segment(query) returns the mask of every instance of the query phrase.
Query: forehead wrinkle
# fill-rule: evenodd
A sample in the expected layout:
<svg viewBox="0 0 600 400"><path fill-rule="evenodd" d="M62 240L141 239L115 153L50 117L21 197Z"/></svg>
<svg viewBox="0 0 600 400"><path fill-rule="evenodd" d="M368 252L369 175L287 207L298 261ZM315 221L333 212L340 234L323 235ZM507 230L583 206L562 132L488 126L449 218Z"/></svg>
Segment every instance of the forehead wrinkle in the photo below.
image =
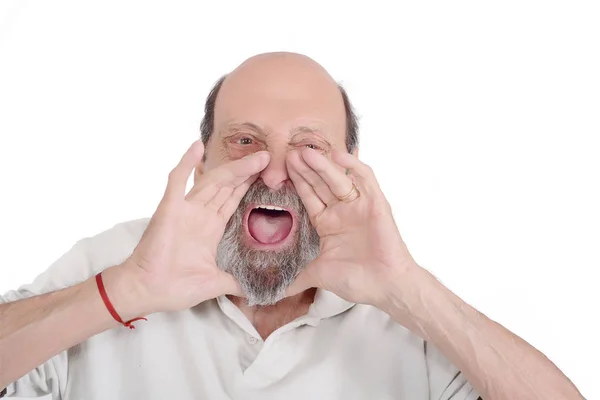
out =
<svg viewBox="0 0 600 400"><path fill-rule="evenodd" d="M290 131L290 136L294 136L301 133L317 134L329 139L330 135L328 133L316 127L312 127L303 125L292 128Z"/></svg>
<svg viewBox="0 0 600 400"><path fill-rule="evenodd" d="M257 125L253 123L249 122L230 122L224 126L221 130L221 132L234 132L246 129L248 129L263 136L268 136L269 132L263 129Z"/></svg>

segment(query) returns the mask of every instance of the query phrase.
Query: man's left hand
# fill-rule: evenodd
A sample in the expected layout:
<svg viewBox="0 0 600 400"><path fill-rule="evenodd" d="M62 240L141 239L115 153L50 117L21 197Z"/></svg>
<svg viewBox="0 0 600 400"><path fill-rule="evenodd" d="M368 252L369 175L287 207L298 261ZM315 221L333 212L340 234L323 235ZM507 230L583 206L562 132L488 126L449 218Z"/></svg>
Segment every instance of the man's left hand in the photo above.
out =
<svg viewBox="0 0 600 400"><path fill-rule="evenodd" d="M290 289L291 295L312 287L325 289L351 302L373 305L390 315L393 320L434 345L458 368L483 398L506 399L522 398L583 399L576 387L552 362L525 341L465 303L424 269L418 266L409 253L393 220L391 209L380 188L371 169L352 155L341 152L333 152L330 159L319 152L309 149L287 153L288 173L298 192L321 239L320 255L300 273Z"/></svg>
<svg viewBox="0 0 600 400"><path fill-rule="evenodd" d="M333 151L330 159L318 151L308 148L288 153L286 161L289 175L321 240L319 256L302 271L290 289L289 294L295 294L314 286L327 290L349 301L383 308L388 299L388 291L411 270L419 269L403 241L393 218L391 208L380 188L371 168L349 153Z"/></svg>

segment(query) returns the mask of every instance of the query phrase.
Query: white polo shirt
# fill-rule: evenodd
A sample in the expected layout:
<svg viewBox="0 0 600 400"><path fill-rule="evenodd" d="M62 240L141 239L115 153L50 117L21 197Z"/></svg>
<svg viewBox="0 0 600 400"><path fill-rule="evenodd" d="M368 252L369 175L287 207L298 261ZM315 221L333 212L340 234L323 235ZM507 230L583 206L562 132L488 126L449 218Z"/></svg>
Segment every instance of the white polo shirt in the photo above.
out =
<svg viewBox="0 0 600 400"><path fill-rule="evenodd" d="M7 388L7 396L30 396L51 393L55 399L99 400L162 399L188 400L197 399L281 399L285 400L332 399L395 399L476 400L479 396L464 377L439 351L374 307L350 303L329 292L319 291L307 314L275 331L264 341L241 311L224 296L181 312L151 314L146 321L137 321L135 330L119 327L99 334L49 360ZM0 296L0 301L6 302L67 287L90 278L102 270L125 260L139 241L148 221L144 219L122 223L100 234L80 241L32 283Z"/></svg>

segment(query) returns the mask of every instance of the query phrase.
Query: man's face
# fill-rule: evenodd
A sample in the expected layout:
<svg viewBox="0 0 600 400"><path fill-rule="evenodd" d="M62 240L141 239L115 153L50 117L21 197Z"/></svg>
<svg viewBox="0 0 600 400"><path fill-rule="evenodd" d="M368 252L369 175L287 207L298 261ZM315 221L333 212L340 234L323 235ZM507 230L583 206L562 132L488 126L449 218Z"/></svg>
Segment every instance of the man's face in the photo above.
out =
<svg viewBox="0 0 600 400"><path fill-rule="evenodd" d="M310 222L306 211L288 175L285 160L288 153L308 146L328 155L331 149L345 149L345 115L341 95L335 83L324 71L303 59L262 59L244 64L227 78L220 91L215 110L214 131L206 150L205 171L260 150L268 150L271 156L269 164L243 198L237 210L228 223L217 252L217 265L237 279L247 297L249 305L273 305L282 298L285 290L301 270L319 254L319 237Z"/></svg>

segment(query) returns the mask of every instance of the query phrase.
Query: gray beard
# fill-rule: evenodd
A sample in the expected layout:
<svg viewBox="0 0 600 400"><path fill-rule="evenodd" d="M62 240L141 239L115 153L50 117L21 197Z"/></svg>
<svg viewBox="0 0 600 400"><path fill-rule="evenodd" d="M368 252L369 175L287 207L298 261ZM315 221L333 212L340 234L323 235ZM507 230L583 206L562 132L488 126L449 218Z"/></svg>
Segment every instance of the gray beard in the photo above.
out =
<svg viewBox="0 0 600 400"><path fill-rule="evenodd" d="M303 269L319 255L320 243L318 234L310 222L307 211L292 186L287 184L276 192L271 191L261 180L257 180L250 188L240 203L236 211L227 223L223 237L218 246L216 260L217 266L224 271L232 274L239 284L246 297L249 306L263 306L272 305L284 298L286 289ZM297 218L297 227L294 240L290 246L277 252L256 250L243 245L243 215L250 203L261 204L271 204L287 208L295 211Z"/></svg>

